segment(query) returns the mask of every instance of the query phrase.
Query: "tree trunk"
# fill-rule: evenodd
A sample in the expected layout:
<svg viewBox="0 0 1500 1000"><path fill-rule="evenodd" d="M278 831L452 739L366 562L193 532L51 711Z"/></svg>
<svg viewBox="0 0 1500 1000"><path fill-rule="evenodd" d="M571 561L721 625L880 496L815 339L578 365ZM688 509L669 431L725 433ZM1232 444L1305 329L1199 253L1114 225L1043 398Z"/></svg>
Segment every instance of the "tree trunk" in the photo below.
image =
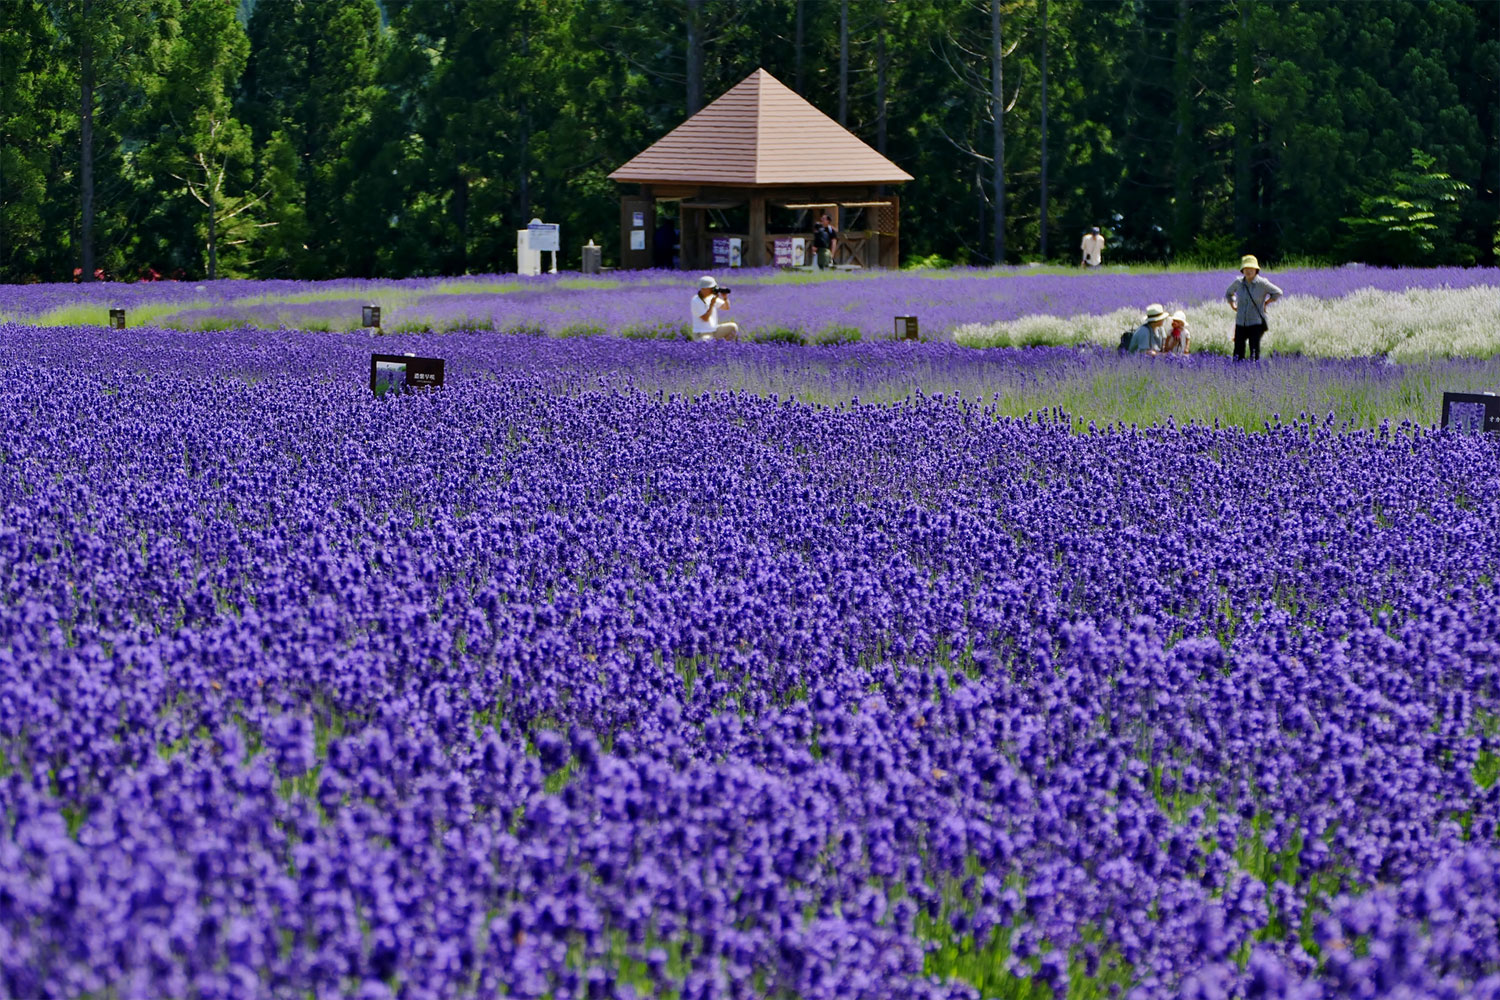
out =
<svg viewBox="0 0 1500 1000"><path fill-rule="evenodd" d="M1253 111L1253 40L1250 30L1250 8L1252 0L1238 0L1239 21L1236 42L1235 98L1234 185L1234 233L1242 242L1249 239L1252 228L1253 195L1252 190L1252 163L1254 118Z"/></svg>
<svg viewBox="0 0 1500 1000"><path fill-rule="evenodd" d="M469 184L460 167L455 177L453 191L453 210L455 227L457 234L457 274L468 274L467 248Z"/></svg>
<svg viewBox="0 0 1500 1000"><path fill-rule="evenodd" d="M877 73L876 108L876 150L884 156L887 150L887 121L889 53L885 20L885 10L883 4L878 12L876 69Z"/></svg>
<svg viewBox="0 0 1500 1000"><path fill-rule="evenodd" d="M92 0L83 0L79 29L80 35L80 206L81 210L80 231L81 281L93 282L95 269L93 237L94 215L93 125L95 85L92 40Z"/></svg>
<svg viewBox="0 0 1500 1000"><path fill-rule="evenodd" d="M207 202L208 218L208 280L217 280L217 230L216 226L217 204L215 185L211 173L206 176L205 193Z"/></svg>
<svg viewBox="0 0 1500 1000"><path fill-rule="evenodd" d="M991 107L993 118L993 158L994 164L993 189L993 240L992 259L994 264L1002 264L1005 259L1005 198L1003 66L1001 0L991 0L992 59L991 86Z"/></svg>
<svg viewBox="0 0 1500 1000"><path fill-rule="evenodd" d="M518 185L518 196L520 220L522 224L529 223L532 216L532 210L530 202L529 167L529 117L523 117L517 153L519 174Z"/></svg>
<svg viewBox="0 0 1500 1000"><path fill-rule="evenodd" d="M848 120L849 44L849 0L841 0L840 19L840 44L838 122L842 126L847 128Z"/></svg>
<svg viewBox="0 0 1500 1000"><path fill-rule="evenodd" d="M1193 35L1190 0L1177 0L1176 46L1174 63L1175 129L1173 148L1174 202L1172 237L1172 253L1179 254L1186 253L1195 228L1194 167L1195 163L1194 132L1192 110L1192 67Z"/></svg>
<svg viewBox="0 0 1500 1000"><path fill-rule="evenodd" d="M687 18L686 29L686 107L688 118L697 113L704 106L703 93L703 74L704 64L703 49L702 10L703 0L687 0L686 7Z"/></svg>
<svg viewBox="0 0 1500 1000"><path fill-rule="evenodd" d="M1048 32L1047 24L1048 0L1040 0L1040 89L1040 182L1039 231L1040 257L1044 262L1048 256L1048 66L1047 62Z"/></svg>
<svg viewBox="0 0 1500 1000"><path fill-rule="evenodd" d="M518 197L521 225L528 224L531 218L529 175L529 147L530 125L529 103L523 88L520 98L520 135L517 152L519 176L518 181ZM523 61L529 59L529 24L523 21L521 43Z"/></svg>
<svg viewBox="0 0 1500 1000"><path fill-rule="evenodd" d="M975 245L977 254L982 254L987 241L987 224L989 219L988 202L985 189L981 162L976 159L974 167L974 188L977 198L977 208L976 217L978 221L978 231Z"/></svg>
<svg viewBox="0 0 1500 1000"><path fill-rule="evenodd" d="M794 54L795 65L794 88L799 95L806 96L804 60L805 36L805 0L795 0L795 21Z"/></svg>

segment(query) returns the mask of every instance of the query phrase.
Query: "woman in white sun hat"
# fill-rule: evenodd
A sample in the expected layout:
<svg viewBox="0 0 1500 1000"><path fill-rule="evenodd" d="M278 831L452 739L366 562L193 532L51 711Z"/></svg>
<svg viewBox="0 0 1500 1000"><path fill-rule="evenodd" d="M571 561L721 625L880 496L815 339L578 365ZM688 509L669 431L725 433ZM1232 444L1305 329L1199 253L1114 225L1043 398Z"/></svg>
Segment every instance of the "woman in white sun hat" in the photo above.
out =
<svg viewBox="0 0 1500 1000"><path fill-rule="evenodd" d="M1153 303L1147 308L1142 322L1132 336L1128 346L1128 353L1145 353L1152 356L1160 353L1164 343L1163 325L1168 318L1168 314L1159 303Z"/></svg>

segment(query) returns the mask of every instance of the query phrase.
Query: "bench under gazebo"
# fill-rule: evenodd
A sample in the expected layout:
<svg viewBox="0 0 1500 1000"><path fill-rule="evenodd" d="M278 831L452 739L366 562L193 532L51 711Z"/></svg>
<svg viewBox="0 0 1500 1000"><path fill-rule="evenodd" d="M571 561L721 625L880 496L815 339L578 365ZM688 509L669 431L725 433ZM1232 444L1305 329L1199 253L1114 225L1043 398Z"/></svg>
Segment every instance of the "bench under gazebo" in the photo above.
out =
<svg viewBox="0 0 1500 1000"><path fill-rule="evenodd" d="M638 192L621 198L621 265L628 269L651 268L658 207L676 203L680 268L700 271L724 265L723 248L737 238L745 266L764 266L774 263L779 239L784 256L789 239L801 236L810 248L813 224L827 210L840 234L834 266L899 268L899 198L884 188L913 178L765 71L759 69L608 176L615 181L638 184Z"/></svg>

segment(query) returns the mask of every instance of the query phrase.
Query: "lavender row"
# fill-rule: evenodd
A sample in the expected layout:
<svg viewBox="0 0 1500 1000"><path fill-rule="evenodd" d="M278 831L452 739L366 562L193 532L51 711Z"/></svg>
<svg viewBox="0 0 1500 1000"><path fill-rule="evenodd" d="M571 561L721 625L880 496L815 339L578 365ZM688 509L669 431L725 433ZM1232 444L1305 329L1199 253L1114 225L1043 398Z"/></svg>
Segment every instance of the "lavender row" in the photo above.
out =
<svg viewBox="0 0 1500 1000"><path fill-rule="evenodd" d="M388 281L296 282L218 281L189 286L175 283L9 286L0 291L0 316L26 319L61 307L95 306L101 326L111 306L167 312L162 321L185 328L241 326L344 329L359 325L363 303L383 304L385 327L419 329L483 329L564 333L629 332L640 335L679 331L685 324L692 277L638 271L609 279L603 287L580 287L575 275ZM1087 317L1161 301L1186 306L1220 302L1233 272L1096 273L1060 274L1010 269L788 279L767 269L736 274L733 314L747 332L798 331L807 336L842 328L858 330L866 340L893 334L893 316L915 314L929 337L945 337L958 326L1004 322L1030 316ZM1360 290L1457 289L1500 285L1500 273L1492 269L1409 269L1341 268L1296 270L1276 276L1289 295L1334 300ZM85 319L70 307L71 323Z"/></svg>
<svg viewBox="0 0 1500 1000"><path fill-rule="evenodd" d="M25 358L47 368L105 370L122 374L165 372L196 379L331 381L349 388L366 384L370 353L408 353L445 358L451 384L480 382L498 373L524 373L560 393L597 387L690 395L731 390L819 403L896 402L918 393L981 397L1010 417L1062 407L1080 431L1088 425L1190 423L1232 425L1254 430L1296 414L1334 415L1339 424L1375 428L1383 422L1432 425L1439 419L1443 391L1493 391L1500 386L1500 361L1452 359L1393 365L1376 358L1318 359L1283 357L1257 366L1236 366L1223 356L1197 355L1165 361L1118 357L1114 350L1091 347L977 351L948 344L874 343L807 349L778 345L635 342L613 337L562 339L476 334L397 334L378 336L249 329L197 332L145 328L107 333L92 327L36 327L0 324L0 343L9 358Z"/></svg>
<svg viewBox="0 0 1500 1000"><path fill-rule="evenodd" d="M1496 718L1500 670L1496 442L1411 427L1342 433L1331 421L1289 421L1259 434L1205 427L1076 433L1066 422L1003 418L991 402L919 393L889 404L823 407L719 387L688 397L628 385L679 357L671 344L560 354L551 341L474 342L444 392L376 400L344 372L369 345L336 336L264 341L252 333L89 341L65 330L42 362L36 331L11 326L0 400L0 995L803 997L1137 996L1495 996L1500 956ZM743 346L734 357L770 368L785 354ZM869 347L836 354L855 370L887 356Z"/></svg>

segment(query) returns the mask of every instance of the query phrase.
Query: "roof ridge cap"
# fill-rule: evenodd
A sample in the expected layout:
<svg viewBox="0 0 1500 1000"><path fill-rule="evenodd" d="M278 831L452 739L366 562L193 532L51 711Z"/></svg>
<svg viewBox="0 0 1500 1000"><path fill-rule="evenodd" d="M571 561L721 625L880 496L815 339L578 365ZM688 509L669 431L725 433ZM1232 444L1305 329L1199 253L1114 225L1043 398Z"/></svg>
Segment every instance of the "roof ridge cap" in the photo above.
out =
<svg viewBox="0 0 1500 1000"><path fill-rule="evenodd" d="M754 121L752 183L758 185L762 182L761 172L764 137L766 132L764 121L769 88L765 86L765 79L771 76L763 67L757 67L756 71L746 80L755 79L756 99Z"/></svg>

